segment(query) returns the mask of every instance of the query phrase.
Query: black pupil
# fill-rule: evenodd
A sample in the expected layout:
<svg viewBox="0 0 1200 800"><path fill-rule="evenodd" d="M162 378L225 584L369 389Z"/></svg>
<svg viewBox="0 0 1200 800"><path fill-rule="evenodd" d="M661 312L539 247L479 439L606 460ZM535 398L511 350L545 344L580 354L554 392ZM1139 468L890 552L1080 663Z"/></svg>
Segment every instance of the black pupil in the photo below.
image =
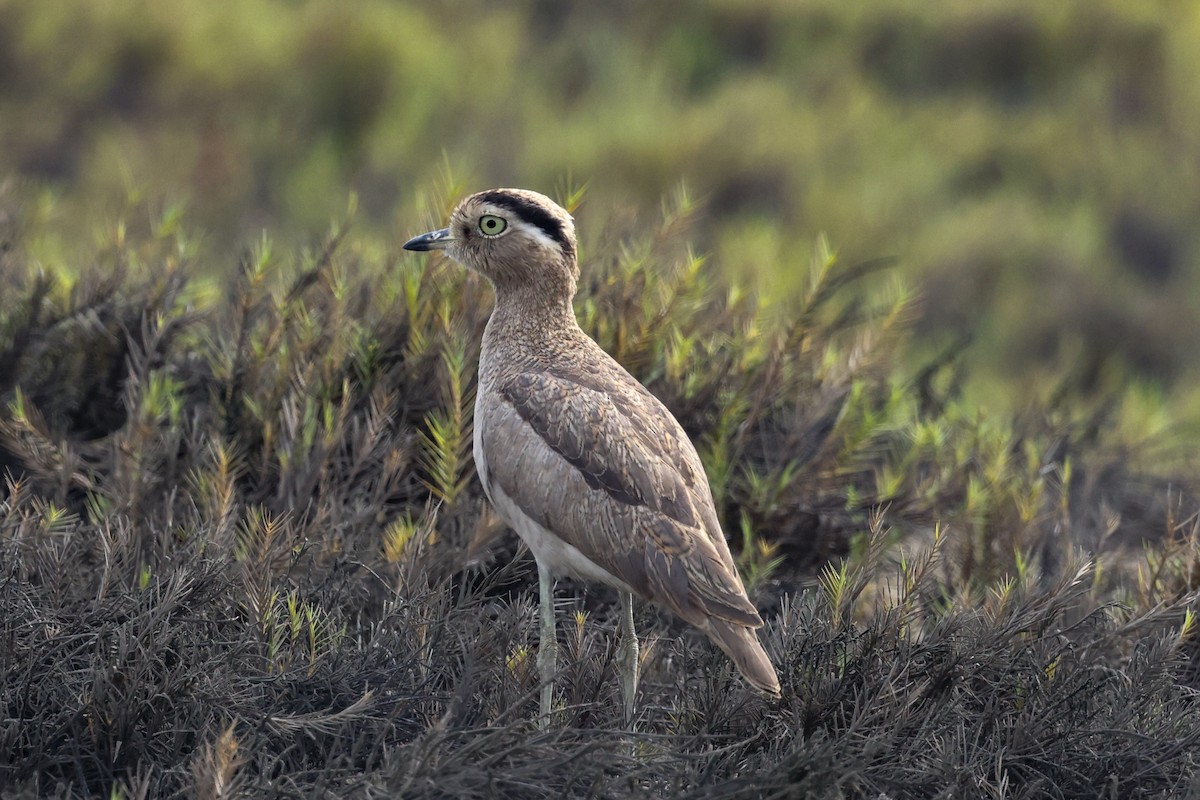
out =
<svg viewBox="0 0 1200 800"><path fill-rule="evenodd" d="M497 220L493 218L488 218L490 219L485 220L485 227L490 231L494 230L497 226Z"/></svg>

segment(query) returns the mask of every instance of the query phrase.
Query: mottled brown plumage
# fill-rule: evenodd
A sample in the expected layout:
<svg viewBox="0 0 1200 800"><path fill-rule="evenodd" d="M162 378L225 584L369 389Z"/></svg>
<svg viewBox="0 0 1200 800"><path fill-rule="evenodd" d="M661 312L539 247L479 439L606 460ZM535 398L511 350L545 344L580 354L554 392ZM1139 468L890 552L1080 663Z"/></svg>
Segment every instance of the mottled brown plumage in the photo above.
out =
<svg viewBox="0 0 1200 800"><path fill-rule="evenodd" d="M703 631L730 656L750 684L771 695L780 693L776 673L754 632L763 623L745 592L718 521L706 475L694 448L669 410L579 328L572 307L578 273L573 223L567 213L544 196L524 190L500 189L469 196L454 210L449 227L410 241L406 249L445 249L451 257L486 276L496 289L496 305L484 335L475 416L475 459L483 485L499 514L524 538L537 560L543 583L562 573L601 582L664 606ZM636 682L636 672L626 685L628 705Z"/></svg>

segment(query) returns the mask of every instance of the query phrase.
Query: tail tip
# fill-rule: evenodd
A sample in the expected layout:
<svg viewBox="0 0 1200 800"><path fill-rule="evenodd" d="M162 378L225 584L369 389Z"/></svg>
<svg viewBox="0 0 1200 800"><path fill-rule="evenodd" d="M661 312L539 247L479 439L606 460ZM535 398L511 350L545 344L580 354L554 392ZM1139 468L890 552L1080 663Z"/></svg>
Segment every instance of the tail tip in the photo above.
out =
<svg viewBox="0 0 1200 800"><path fill-rule="evenodd" d="M780 682L774 668L768 664L766 670L755 670L755 674L749 674L746 670L742 672L748 684L762 694L774 700L781 699L782 695Z"/></svg>
<svg viewBox="0 0 1200 800"><path fill-rule="evenodd" d="M754 629L722 620L719 624L711 622L707 631L710 637L733 661L738 670L750 686L762 693L776 699L781 698L781 688L777 673L765 650L762 646Z"/></svg>

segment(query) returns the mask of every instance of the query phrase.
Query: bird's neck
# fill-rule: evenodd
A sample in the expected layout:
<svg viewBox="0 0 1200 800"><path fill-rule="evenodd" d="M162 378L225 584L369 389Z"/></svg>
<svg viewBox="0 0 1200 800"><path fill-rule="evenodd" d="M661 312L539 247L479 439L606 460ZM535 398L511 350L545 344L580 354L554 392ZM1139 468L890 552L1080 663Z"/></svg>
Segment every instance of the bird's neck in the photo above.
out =
<svg viewBox="0 0 1200 800"><path fill-rule="evenodd" d="M580 331L573 308L571 296L564 292L547 291L546 287L524 286L520 287L497 287L495 306L486 328L484 339L485 349L518 348L525 351L541 351L551 349L574 338Z"/></svg>

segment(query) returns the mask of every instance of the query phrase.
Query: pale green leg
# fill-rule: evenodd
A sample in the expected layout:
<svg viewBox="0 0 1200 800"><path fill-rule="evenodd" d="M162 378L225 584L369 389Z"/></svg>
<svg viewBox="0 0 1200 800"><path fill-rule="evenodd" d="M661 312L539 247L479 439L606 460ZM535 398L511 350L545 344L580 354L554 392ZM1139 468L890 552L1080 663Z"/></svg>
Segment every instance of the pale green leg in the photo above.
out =
<svg viewBox="0 0 1200 800"><path fill-rule="evenodd" d="M620 591L621 611L621 637L617 656L624 701L626 727L632 727L635 715L639 665L639 646L634 626L632 594Z"/></svg>
<svg viewBox="0 0 1200 800"><path fill-rule="evenodd" d="M541 684L539 727L544 730L549 727L553 701L553 694L557 660L557 647L554 605L554 579L549 570L538 564L539 579L541 622L541 633L537 661Z"/></svg>

